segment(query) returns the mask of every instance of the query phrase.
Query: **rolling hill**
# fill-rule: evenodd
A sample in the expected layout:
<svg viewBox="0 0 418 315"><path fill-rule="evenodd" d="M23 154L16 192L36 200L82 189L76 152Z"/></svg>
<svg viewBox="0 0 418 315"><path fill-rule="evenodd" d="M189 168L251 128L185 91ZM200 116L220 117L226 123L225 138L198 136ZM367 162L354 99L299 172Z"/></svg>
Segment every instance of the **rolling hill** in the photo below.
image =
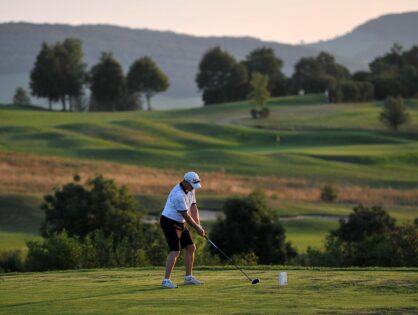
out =
<svg viewBox="0 0 418 315"><path fill-rule="evenodd" d="M418 45L418 40L416 34L418 27L418 12L411 12L399 14L390 14L369 21L357 27L351 32L331 40L312 44L306 46L315 49L328 51L336 55L354 60L358 60L362 68L367 68L369 62L376 56L388 51L395 42L407 49L414 45Z"/></svg>
<svg viewBox="0 0 418 315"><path fill-rule="evenodd" d="M309 245L321 246L324 234L337 223L324 221L316 216L345 217L358 202L369 205L381 204L400 222L417 218L418 188L418 104L416 100L406 100L412 121L398 132L388 131L376 120L383 104L377 102L346 104L325 104L323 95L305 95L270 99L268 105L272 115L267 119L251 120L249 112L254 105L248 101L184 110L133 112L68 113L43 111L13 106L0 106L0 248L24 247L24 240L39 237L36 232L42 219L38 208L41 197L57 186L71 181L72 175L78 172L84 180L99 173L127 187L153 215L159 212L164 202L165 194L184 172L190 169L198 170L204 181L205 188L199 196L201 208L219 211L225 199L238 195L245 195L261 186L268 196L271 207L282 217L308 216L294 222L285 222L290 239L302 251ZM338 203L326 203L319 200L321 187L328 182L338 185Z"/></svg>

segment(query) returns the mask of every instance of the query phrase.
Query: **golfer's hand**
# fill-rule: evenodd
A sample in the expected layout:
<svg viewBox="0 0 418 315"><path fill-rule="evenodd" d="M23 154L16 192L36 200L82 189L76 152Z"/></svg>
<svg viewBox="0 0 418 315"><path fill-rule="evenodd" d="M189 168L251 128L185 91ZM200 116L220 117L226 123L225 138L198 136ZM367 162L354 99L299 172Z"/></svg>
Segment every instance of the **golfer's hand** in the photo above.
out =
<svg viewBox="0 0 418 315"><path fill-rule="evenodd" d="M196 228L197 233L202 237L206 236L205 235L205 230L201 227L203 226L198 225Z"/></svg>

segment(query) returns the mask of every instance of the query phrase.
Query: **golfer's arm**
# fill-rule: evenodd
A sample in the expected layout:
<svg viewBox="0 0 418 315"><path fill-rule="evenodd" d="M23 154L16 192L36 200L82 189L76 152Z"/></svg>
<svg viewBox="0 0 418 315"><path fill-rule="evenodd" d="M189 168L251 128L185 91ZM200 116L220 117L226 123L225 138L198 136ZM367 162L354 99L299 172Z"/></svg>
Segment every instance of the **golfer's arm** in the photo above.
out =
<svg viewBox="0 0 418 315"><path fill-rule="evenodd" d="M199 224L195 222L195 221L188 213L188 211L182 211L181 214L187 223L195 229L197 229L199 226Z"/></svg>
<svg viewBox="0 0 418 315"><path fill-rule="evenodd" d="M197 224L200 224L200 218L198 209L196 203L193 203L191 206L190 211L190 215Z"/></svg>

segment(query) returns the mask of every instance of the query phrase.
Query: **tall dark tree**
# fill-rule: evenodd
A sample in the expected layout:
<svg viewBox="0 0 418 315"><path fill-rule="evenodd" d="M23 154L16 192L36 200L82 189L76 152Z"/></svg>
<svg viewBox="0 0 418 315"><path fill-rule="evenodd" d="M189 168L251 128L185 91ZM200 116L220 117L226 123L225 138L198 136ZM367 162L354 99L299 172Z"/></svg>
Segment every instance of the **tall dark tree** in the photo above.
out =
<svg viewBox="0 0 418 315"><path fill-rule="evenodd" d="M418 94L418 46L414 46L408 51L404 51L400 45L395 44L388 53L382 56L378 57L369 64L370 72L371 72L370 79L374 86L377 99L386 99L388 96L413 97Z"/></svg>
<svg viewBox="0 0 418 315"><path fill-rule="evenodd" d="M126 85L122 67L118 61L113 57L112 53L103 52L98 63L92 67L90 77L90 87L92 94L92 99L91 110L108 111L113 111L117 110L117 101L126 94Z"/></svg>
<svg viewBox="0 0 418 315"><path fill-rule="evenodd" d="M59 75L60 70L59 67L59 63L55 56L54 47L49 46L48 44L44 42L39 53L38 54L34 66L31 71L30 78L30 87L32 95L43 98L47 98L49 103L49 109L52 110L52 102L56 102L60 98L61 94L59 83L60 82Z"/></svg>
<svg viewBox="0 0 418 315"><path fill-rule="evenodd" d="M322 92L326 89L318 79L322 76L322 71L320 63L314 58L308 57L302 58L295 64L295 70L292 78L295 90L303 89L307 93L311 93Z"/></svg>
<svg viewBox="0 0 418 315"><path fill-rule="evenodd" d="M246 99L251 88L250 87L247 68L243 62L241 62L236 64L232 67L231 72L230 78L225 88L226 89L227 99L229 101L237 101L241 100Z"/></svg>
<svg viewBox="0 0 418 315"><path fill-rule="evenodd" d="M199 71L196 77L196 82L200 91L203 91L203 100L206 105L224 102L229 100L228 97L228 88L232 82L232 78L237 72L235 71L237 63L234 57L228 53L224 51L218 46L207 51L203 56L199 66Z"/></svg>
<svg viewBox="0 0 418 315"><path fill-rule="evenodd" d="M64 112L66 109L66 104L67 96L70 100L78 97L82 94L82 90L85 79L85 65L83 62L83 54L81 41L77 39L68 38L63 41L50 46L44 42L31 73L31 86L32 94L38 97L44 97L48 98L51 110L51 103L56 101L61 100Z"/></svg>
<svg viewBox="0 0 418 315"><path fill-rule="evenodd" d="M246 59L245 63L247 67L249 75L256 72L268 76L269 86L268 86L270 93L274 96L278 96L286 94L286 80L284 74L282 73L283 61L276 56L274 50L266 47L262 47L254 50L250 52Z"/></svg>
<svg viewBox="0 0 418 315"><path fill-rule="evenodd" d="M151 98L157 93L162 92L167 90L169 86L169 80L167 76L155 63L150 57L144 57L135 61L131 66L128 73L127 78L127 85L130 91L138 93L144 93L147 101L148 110L151 110Z"/></svg>
<svg viewBox="0 0 418 315"><path fill-rule="evenodd" d="M84 57L82 49L82 42L78 39L68 38L63 41L63 44L57 44L55 49L59 59L61 71L60 73L62 77L61 86L62 84L63 104L65 109L65 99L68 95L70 106L70 110L72 110L74 100L82 95L83 86L86 80L86 65L83 61Z"/></svg>

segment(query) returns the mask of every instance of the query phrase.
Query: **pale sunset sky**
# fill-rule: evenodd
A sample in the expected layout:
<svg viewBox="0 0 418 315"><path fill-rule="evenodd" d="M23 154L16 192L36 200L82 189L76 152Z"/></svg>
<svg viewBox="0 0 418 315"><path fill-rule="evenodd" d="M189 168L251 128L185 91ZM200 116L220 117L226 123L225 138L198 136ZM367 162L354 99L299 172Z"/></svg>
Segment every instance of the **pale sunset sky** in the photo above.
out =
<svg viewBox="0 0 418 315"><path fill-rule="evenodd" d="M389 13L399 13L411 11L418 11L418 0L12 0L0 0L0 23L11 22L60 23L76 25L83 24L108 24L157 30L168 30L176 32L200 36L249 36L284 43L298 43L302 41L306 43L329 39L348 32L354 28L370 19Z"/></svg>

